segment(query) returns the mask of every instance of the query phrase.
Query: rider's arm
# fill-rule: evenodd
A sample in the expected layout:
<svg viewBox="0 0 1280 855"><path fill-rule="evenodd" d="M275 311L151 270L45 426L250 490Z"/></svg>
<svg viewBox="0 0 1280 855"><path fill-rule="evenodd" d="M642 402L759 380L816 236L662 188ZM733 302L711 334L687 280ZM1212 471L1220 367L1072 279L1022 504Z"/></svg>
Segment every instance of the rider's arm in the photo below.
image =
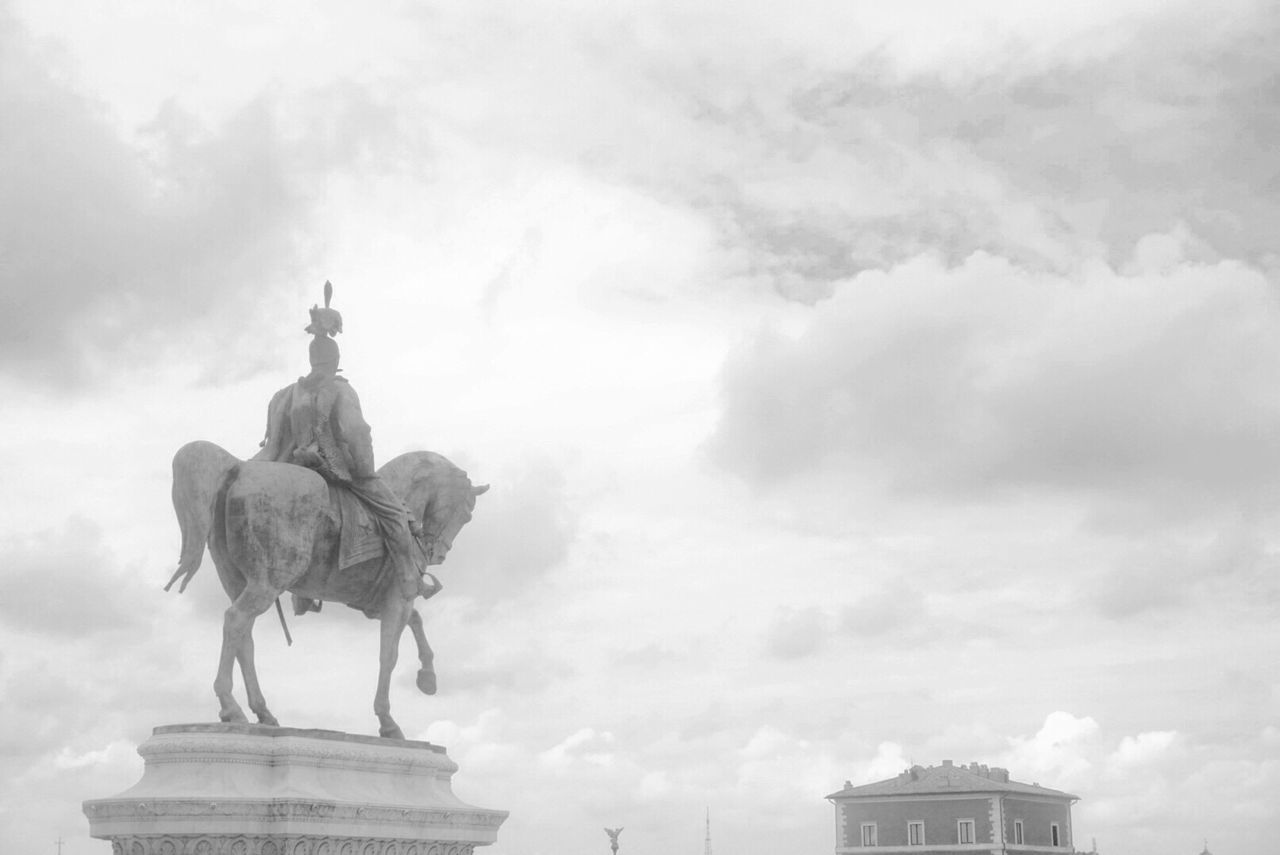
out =
<svg viewBox="0 0 1280 855"><path fill-rule="evenodd" d="M261 450L254 455L253 460L279 461L283 455L283 448L290 434L289 417L290 394L293 388L291 384L275 393L269 402L266 434L260 445Z"/></svg>
<svg viewBox="0 0 1280 855"><path fill-rule="evenodd" d="M371 429L364 419L357 394L346 381L337 383L338 395L334 410L336 432L346 445L352 459L352 474L357 478L368 478L376 476L371 438Z"/></svg>

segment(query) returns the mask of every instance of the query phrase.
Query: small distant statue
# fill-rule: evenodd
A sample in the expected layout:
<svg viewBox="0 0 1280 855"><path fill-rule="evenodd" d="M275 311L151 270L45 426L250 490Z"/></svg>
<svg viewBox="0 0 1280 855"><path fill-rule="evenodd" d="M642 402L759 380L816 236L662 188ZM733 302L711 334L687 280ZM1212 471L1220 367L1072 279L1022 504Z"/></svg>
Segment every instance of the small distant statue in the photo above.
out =
<svg viewBox="0 0 1280 855"><path fill-rule="evenodd" d="M401 636L406 627L412 631L419 653L418 689L427 695L437 692L433 657L414 601L437 594L442 585L426 568L442 563L487 485L473 486L465 473L442 456L428 451L406 452L375 470L370 433L354 389L338 374L339 350L332 338L343 330L341 315L329 306L333 287L326 282L324 308L311 308L310 374L276 393L269 406L267 436L254 459L242 461L212 443L197 440L180 448L173 461L173 502L183 537L179 565L166 586L184 591L199 567L207 544L231 604L224 616L222 647L214 686L222 722L245 722L247 718L232 693L233 664L239 663L250 708L261 724L276 725L257 680L252 635L254 621L274 604L284 621L278 597L288 590L305 609L322 600L342 602L381 622L379 669L374 702L381 737L403 739L403 732L390 714L389 689Z"/></svg>
<svg viewBox="0 0 1280 855"><path fill-rule="evenodd" d="M620 827L616 829L605 828L604 831L609 836L611 843L611 851L616 854L619 848L618 839L619 835L624 829Z"/></svg>

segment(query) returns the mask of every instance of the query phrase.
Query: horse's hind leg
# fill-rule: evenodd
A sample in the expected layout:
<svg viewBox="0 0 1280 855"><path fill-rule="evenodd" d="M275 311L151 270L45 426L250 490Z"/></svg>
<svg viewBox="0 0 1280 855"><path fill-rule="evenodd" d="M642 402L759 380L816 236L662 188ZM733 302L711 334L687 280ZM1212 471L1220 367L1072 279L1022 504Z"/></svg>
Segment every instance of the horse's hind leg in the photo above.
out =
<svg viewBox="0 0 1280 855"><path fill-rule="evenodd" d="M437 688L437 679L433 666L434 654L427 640L422 619L416 609L412 609L409 615L408 622L417 646L420 663L420 668L417 675L416 684L420 691L428 695L435 695Z"/></svg>
<svg viewBox="0 0 1280 855"><path fill-rule="evenodd" d="M222 645L218 671L214 684L214 691L220 703L219 719L225 722L246 722L247 719L232 694L233 677L232 668L236 659L242 656L242 673L253 676L256 685L256 673L252 663L253 651L251 633L254 619L267 610L274 599L274 594L261 586L249 583L225 612ZM250 663L248 668L243 667L245 659ZM245 639L251 639L246 650ZM260 688L257 693L261 702Z"/></svg>
<svg viewBox="0 0 1280 855"><path fill-rule="evenodd" d="M236 657L240 665L250 709L256 716L260 724L278 726L278 721L269 710L259 684L256 669L254 653L254 642L252 632L254 619L251 617L248 630L245 634Z"/></svg>

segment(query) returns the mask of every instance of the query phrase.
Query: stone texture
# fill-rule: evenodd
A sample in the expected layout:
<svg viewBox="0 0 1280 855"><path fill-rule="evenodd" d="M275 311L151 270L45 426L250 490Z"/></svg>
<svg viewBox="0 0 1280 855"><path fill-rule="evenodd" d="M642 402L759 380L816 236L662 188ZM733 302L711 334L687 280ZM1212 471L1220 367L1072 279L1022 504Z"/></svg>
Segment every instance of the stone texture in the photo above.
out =
<svg viewBox="0 0 1280 855"><path fill-rule="evenodd" d="M138 749L146 764L141 781L115 797L84 802L92 836L112 841L114 855L472 855L475 847L493 843L507 812L466 805L452 793L451 778L458 768L442 748L423 742L384 739L336 732L240 724L193 724L158 727Z"/></svg>

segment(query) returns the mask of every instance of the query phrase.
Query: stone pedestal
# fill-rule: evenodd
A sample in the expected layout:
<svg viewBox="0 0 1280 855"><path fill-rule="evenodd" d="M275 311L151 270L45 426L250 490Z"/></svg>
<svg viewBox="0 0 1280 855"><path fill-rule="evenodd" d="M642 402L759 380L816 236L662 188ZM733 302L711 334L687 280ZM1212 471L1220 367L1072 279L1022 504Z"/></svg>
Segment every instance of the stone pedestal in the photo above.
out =
<svg viewBox="0 0 1280 855"><path fill-rule="evenodd" d="M192 724L157 727L138 750L145 761L144 775L136 785L115 797L84 802L92 837L111 840L113 855L472 855L475 847L493 843L508 812L468 806L452 793L451 777L458 768L441 747L422 742L383 739L336 732L238 724Z"/></svg>

